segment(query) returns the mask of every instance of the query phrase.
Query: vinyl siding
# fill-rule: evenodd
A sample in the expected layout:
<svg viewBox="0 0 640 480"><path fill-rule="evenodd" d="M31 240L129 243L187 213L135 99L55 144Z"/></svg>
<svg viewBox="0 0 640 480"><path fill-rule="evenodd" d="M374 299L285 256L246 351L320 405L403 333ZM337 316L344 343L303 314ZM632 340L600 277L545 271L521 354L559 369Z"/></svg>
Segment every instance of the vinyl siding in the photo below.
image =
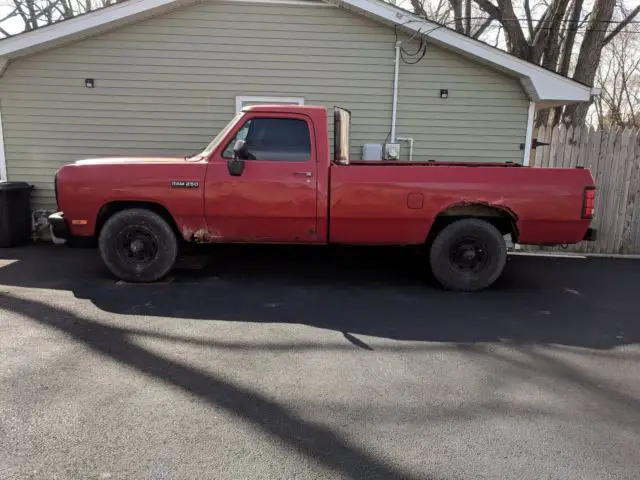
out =
<svg viewBox="0 0 640 480"><path fill-rule="evenodd" d="M352 155L358 159L363 143L384 143L390 131L395 36L393 29L341 9L310 2L306 5L232 3L211 0L107 33L11 62L0 82L0 95L8 178L34 183L35 208L54 208L53 175L60 165L81 158L111 155L153 155L182 156L202 149L235 112L235 96L268 96L303 97L306 104L339 105L352 110ZM528 100L518 81L430 44L425 58L416 65L400 64L397 135L416 139L414 158L450 161L521 161L526 127ZM96 88L86 89L84 78L95 78ZM449 89L449 99L439 99L439 90ZM407 44L406 49L415 51L416 44Z"/></svg>

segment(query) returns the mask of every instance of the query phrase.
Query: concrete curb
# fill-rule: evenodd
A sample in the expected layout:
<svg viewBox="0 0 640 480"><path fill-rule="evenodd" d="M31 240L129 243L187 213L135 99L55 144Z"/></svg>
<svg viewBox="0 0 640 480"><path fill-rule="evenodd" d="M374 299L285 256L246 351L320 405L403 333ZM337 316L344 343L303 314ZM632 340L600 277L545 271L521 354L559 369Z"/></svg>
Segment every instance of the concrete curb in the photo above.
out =
<svg viewBox="0 0 640 480"><path fill-rule="evenodd" d="M567 258L581 259L592 258L607 258L612 259L635 260L640 260L640 254L615 254L593 253L583 253L546 251L532 252L517 250L512 250L508 252L510 255L521 256L537 256L544 257Z"/></svg>

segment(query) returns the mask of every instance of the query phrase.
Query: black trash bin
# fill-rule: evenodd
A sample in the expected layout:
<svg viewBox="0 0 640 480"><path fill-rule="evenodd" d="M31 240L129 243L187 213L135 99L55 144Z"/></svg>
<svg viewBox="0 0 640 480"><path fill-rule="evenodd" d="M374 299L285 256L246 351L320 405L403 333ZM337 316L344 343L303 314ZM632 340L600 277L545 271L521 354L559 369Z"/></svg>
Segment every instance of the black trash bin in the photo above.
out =
<svg viewBox="0 0 640 480"><path fill-rule="evenodd" d="M31 206L30 197L33 186L25 182L0 182L0 247L12 247L22 245L30 241L32 224Z"/></svg>

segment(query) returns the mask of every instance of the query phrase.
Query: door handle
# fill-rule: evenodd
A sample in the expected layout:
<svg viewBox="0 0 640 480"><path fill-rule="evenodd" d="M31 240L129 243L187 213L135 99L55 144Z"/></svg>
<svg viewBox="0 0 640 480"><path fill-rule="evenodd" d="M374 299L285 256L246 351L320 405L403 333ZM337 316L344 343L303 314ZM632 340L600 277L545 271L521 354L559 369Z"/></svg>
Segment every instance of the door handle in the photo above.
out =
<svg viewBox="0 0 640 480"><path fill-rule="evenodd" d="M312 172L308 172L296 171L298 172L293 172L293 175L298 176L312 177L313 176Z"/></svg>

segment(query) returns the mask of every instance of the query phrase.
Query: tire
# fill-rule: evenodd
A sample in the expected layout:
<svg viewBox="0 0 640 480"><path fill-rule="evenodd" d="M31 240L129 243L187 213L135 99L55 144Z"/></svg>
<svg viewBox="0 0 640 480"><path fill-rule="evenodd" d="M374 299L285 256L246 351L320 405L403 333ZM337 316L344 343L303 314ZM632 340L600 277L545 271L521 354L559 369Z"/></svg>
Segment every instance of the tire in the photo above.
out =
<svg viewBox="0 0 640 480"><path fill-rule="evenodd" d="M483 220L475 219L462 219L448 225L436 237L431 247L430 254L430 263L434 276L443 287L450 290L470 292L485 289L494 283L500 276L506 263L507 249L503 236L493 225Z"/></svg>
<svg viewBox="0 0 640 480"><path fill-rule="evenodd" d="M100 233L98 242L101 256L106 266L117 278L131 282L152 282L162 278L172 269L176 261L178 253L178 241L171 227L159 214L146 209L137 208L120 211L116 213L107 220Z"/></svg>

